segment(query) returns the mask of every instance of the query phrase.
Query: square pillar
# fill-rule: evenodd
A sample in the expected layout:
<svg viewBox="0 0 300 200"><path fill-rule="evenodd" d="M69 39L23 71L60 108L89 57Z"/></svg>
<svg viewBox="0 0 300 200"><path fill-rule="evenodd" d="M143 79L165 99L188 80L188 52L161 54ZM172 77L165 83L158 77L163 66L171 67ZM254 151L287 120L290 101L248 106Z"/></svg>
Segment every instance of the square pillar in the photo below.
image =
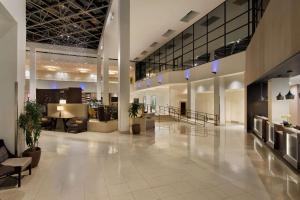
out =
<svg viewBox="0 0 300 200"><path fill-rule="evenodd" d="M101 94L103 102L103 105L109 105L109 63L107 59L107 58L104 57L102 60L102 85Z"/></svg>
<svg viewBox="0 0 300 200"><path fill-rule="evenodd" d="M130 0L118 0L118 34L119 44L118 53L119 85L119 90L118 113L118 129L120 132L129 133L129 116L128 112L130 97L130 69L129 71L130 65Z"/></svg>
<svg viewBox="0 0 300 200"><path fill-rule="evenodd" d="M29 96L30 100L36 100L36 50L33 46L31 49L30 47L30 83Z"/></svg>
<svg viewBox="0 0 300 200"><path fill-rule="evenodd" d="M102 87L101 80L102 82L102 72L101 74L102 63L101 63L102 61L100 55L97 59L97 87L96 85L97 89L96 93L97 95L97 100L100 100L101 99Z"/></svg>
<svg viewBox="0 0 300 200"><path fill-rule="evenodd" d="M214 114L219 116L220 121L220 125L225 125L225 93L224 78L222 77L215 77L214 80Z"/></svg>
<svg viewBox="0 0 300 200"><path fill-rule="evenodd" d="M187 109L190 110L195 111L195 103L196 97L195 92L196 94L195 90L195 86L190 82L188 82L187 85Z"/></svg>

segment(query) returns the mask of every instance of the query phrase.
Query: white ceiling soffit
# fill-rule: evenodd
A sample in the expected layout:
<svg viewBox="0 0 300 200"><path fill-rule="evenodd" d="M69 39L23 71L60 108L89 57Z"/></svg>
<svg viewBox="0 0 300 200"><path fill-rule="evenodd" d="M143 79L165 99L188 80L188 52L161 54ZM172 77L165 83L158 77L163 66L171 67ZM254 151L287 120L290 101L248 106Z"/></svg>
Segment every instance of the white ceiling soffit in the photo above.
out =
<svg viewBox="0 0 300 200"><path fill-rule="evenodd" d="M188 27L211 11L225 1L223 0L131 0L131 29L130 33L131 39L131 58L132 60L137 57L142 58L146 56L141 54L141 52L148 51L148 55ZM170 29L175 31L168 37L161 36ZM190 13L185 19L189 20L187 23L180 20L189 13ZM160 43L153 48L149 46L154 42Z"/></svg>
<svg viewBox="0 0 300 200"><path fill-rule="evenodd" d="M97 57L97 50L83 48L71 47L56 45L47 44L39 43L27 42L26 44L26 48L28 51L32 47L36 49L36 51L46 52L51 53L63 54L68 55L73 55L84 56Z"/></svg>
<svg viewBox="0 0 300 200"><path fill-rule="evenodd" d="M16 23L13 18L8 12L2 4L0 1L0 38L7 33L7 32L10 28L16 24Z"/></svg>

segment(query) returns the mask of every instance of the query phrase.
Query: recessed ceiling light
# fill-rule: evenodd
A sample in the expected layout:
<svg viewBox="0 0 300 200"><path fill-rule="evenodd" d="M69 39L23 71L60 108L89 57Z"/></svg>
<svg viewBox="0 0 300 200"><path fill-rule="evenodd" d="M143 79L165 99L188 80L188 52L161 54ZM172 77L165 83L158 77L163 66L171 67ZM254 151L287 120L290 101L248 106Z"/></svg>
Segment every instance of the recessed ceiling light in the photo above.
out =
<svg viewBox="0 0 300 200"><path fill-rule="evenodd" d="M81 73L87 73L89 70L90 69L82 68L78 68L78 71Z"/></svg>
<svg viewBox="0 0 300 200"><path fill-rule="evenodd" d="M118 71L114 70L109 70L109 75L114 75L118 74Z"/></svg>
<svg viewBox="0 0 300 200"><path fill-rule="evenodd" d="M54 66L45 66L43 67L49 71L57 71L59 68L60 67Z"/></svg>

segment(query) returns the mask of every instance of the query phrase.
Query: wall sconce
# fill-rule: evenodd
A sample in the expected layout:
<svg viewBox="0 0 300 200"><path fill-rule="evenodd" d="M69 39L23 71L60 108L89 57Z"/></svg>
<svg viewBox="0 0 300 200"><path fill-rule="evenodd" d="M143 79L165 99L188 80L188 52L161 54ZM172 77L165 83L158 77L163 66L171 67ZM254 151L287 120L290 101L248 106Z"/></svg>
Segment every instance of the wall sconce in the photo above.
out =
<svg viewBox="0 0 300 200"><path fill-rule="evenodd" d="M190 69L187 69L184 71L185 79L188 80L190 79Z"/></svg>
<svg viewBox="0 0 300 200"><path fill-rule="evenodd" d="M211 71L213 74L217 74L219 67L219 60L216 60L212 62L211 67Z"/></svg>
<svg viewBox="0 0 300 200"><path fill-rule="evenodd" d="M280 91L279 93L276 97L277 100L284 100L284 95L283 97Z"/></svg>
<svg viewBox="0 0 300 200"><path fill-rule="evenodd" d="M289 100L296 98L294 97L296 96L292 94L290 90L289 91L285 96L286 99Z"/></svg>
<svg viewBox="0 0 300 200"><path fill-rule="evenodd" d="M146 84L148 88L149 87L151 86L151 79L150 78L146 80Z"/></svg>
<svg viewBox="0 0 300 200"><path fill-rule="evenodd" d="M140 81L139 80L136 84L136 86L138 89L142 87L142 82Z"/></svg>
<svg viewBox="0 0 300 200"><path fill-rule="evenodd" d="M163 80L163 78L162 74L158 74L157 79L158 84L162 84Z"/></svg>

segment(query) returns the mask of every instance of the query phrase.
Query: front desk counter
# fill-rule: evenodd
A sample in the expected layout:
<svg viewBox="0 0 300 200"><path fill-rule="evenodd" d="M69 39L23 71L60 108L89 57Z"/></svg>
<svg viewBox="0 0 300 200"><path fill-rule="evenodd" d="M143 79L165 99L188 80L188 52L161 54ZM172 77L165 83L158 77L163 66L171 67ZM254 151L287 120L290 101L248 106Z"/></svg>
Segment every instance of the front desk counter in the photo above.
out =
<svg viewBox="0 0 300 200"><path fill-rule="evenodd" d="M296 169L300 171L300 130L290 127L285 126L281 123L273 123L268 121L268 118L261 116L254 116L254 127L253 132L262 140L281 157L292 166Z"/></svg>
<svg viewBox="0 0 300 200"><path fill-rule="evenodd" d="M285 141L283 135L283 125L280 123L274 123L267 121L266 124L266 131L267 141L267 145L273 149L279 152L282 156L286 154L282 153L281 153L284 149L285 151Z"/></svg>
<svg viewBox="0 0 300 200"><path fill-rule="evenodd" d="M291 165L297 169L300 169L300 130L294 128L284 127L283 134L286 142L286 146L285 155L283 156L285 160L291 164Z"/></svg>
<svg viewBox="0 0 300 200"><path fill-rule="evenodd" d="M268 118L263 116L259 116L257 114L254 118L254 133L259 137L265 142L269 141L268 140L267 136L267 132L266 130Z"/></svg>

